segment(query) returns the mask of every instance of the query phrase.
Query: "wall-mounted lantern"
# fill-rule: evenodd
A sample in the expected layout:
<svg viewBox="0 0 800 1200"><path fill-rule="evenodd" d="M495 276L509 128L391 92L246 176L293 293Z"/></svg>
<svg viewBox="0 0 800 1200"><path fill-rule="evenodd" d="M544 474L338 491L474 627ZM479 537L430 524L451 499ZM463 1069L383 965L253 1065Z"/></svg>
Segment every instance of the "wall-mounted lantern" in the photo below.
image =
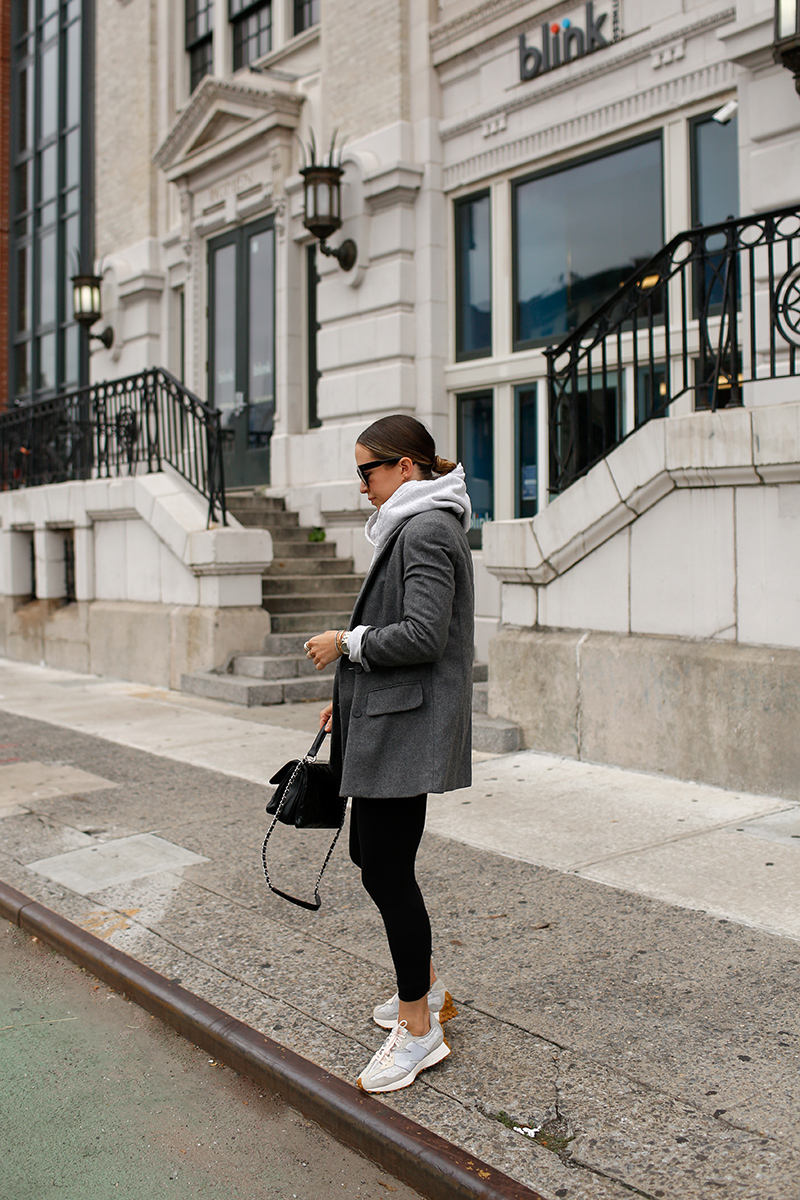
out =
<svg viewBox="0 0 800 1200"><path fill-rule="evenodd" d="M794 74L796 90L800 93L800 0L776 0L775 9L775 39L773 49L774 59Z"/></svg>
<svg viewBox="0 0 800 1200"><path fill-rule="evenodd" d="M350 271L357 261L357 247L355 242L348 238L339 247L331 248L326 243L328 238L341 228L341 181L345 171L341 164L341 149L338 165L335 161L335 132L332 140L327 162L316 162L316 146L312 130L310 138L308 159L303 146L304 165L300 171L304 181L304 225L319 241L319 250L327 256L336 258L343 271Z"/></svg>
<svg viewBox="0 0 800 1200"><path fill-rule="evenodd" d="M79 274L70 277L73 287L73 317L86 330L89 337L100 341L107 350L113 345L113 330L109 325L99 334L91 334L91 326L101 319L101 291L102 277L97 275Z"/></svg>

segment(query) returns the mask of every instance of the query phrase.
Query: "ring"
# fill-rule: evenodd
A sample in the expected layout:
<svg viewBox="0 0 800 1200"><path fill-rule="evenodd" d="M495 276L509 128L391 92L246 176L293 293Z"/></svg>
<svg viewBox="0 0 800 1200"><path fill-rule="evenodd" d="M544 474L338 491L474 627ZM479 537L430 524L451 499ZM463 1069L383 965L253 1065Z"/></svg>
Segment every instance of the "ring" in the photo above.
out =
<svg viewBox="0 0 800 1200"><path fill-rule="evenodd" d="M310 651L308 651L307 654L307 658L311 659L312 657L312 655Z"/></svg>

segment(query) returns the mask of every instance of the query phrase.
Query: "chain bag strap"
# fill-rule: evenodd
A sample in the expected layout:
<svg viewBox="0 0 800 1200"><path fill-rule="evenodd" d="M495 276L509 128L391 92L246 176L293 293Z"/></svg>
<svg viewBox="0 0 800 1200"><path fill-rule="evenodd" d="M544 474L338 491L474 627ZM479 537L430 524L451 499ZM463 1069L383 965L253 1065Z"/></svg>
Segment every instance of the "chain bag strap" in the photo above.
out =
<svg viewBox="0 0 800 1200"><path fill-rule="evenodd" d="M335 834L319 872L314 887L314 902L308 901L294 896L274 886L270 879L267 861L267 845L277 823L293 783L303 764L316 761L317 755L326 735L324 728L318 735L313 744L303 759L299 760L290 779L284 788L280 803L265 836L262 847L262 862L266 884L273 893L298 906L311 911L317 911L322 906L319 890L322 877L332 855L343 828L346 808L346 799L342 797L342 811L340 824Z"/></svg>

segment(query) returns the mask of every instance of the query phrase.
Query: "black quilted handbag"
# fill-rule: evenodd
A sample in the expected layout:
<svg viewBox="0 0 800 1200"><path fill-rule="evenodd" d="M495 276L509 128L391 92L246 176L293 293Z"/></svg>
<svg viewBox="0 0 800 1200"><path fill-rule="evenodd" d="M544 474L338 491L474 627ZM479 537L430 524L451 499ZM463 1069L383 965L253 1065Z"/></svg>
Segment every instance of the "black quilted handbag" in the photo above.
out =
<svg viewBox="0 0 800 1200"><path fill-rule="evenodd" d="M273 817L262 846L262 863L267 884L274 893L299 906L316 912L320 907L319 884L342 830L346 808L346 799L339 796L339 779L328 763L317 763L316 758L327 733L322 729L303 759L287 762L269 781L277 787L266 808L267 813ZM336 833L317 877L313 902L297 898L275 887L270 880L267 862L267 844L278 821L296 828L336 829Z"/></svg>

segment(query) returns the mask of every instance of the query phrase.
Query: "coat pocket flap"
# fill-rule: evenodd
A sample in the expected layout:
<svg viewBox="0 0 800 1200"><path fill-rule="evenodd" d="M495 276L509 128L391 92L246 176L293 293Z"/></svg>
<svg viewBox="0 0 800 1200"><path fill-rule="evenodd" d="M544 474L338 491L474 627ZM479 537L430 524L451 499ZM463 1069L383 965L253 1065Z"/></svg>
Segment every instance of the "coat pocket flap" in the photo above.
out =
<svg viewBox="0 0 800 1200"><path fill-rule="evenodd" d="M366 699L365 709L368 716L374 716L413 710L421 706L423 702L423 693L421 681L406 683L378 689L370 692Z"/></svg>

